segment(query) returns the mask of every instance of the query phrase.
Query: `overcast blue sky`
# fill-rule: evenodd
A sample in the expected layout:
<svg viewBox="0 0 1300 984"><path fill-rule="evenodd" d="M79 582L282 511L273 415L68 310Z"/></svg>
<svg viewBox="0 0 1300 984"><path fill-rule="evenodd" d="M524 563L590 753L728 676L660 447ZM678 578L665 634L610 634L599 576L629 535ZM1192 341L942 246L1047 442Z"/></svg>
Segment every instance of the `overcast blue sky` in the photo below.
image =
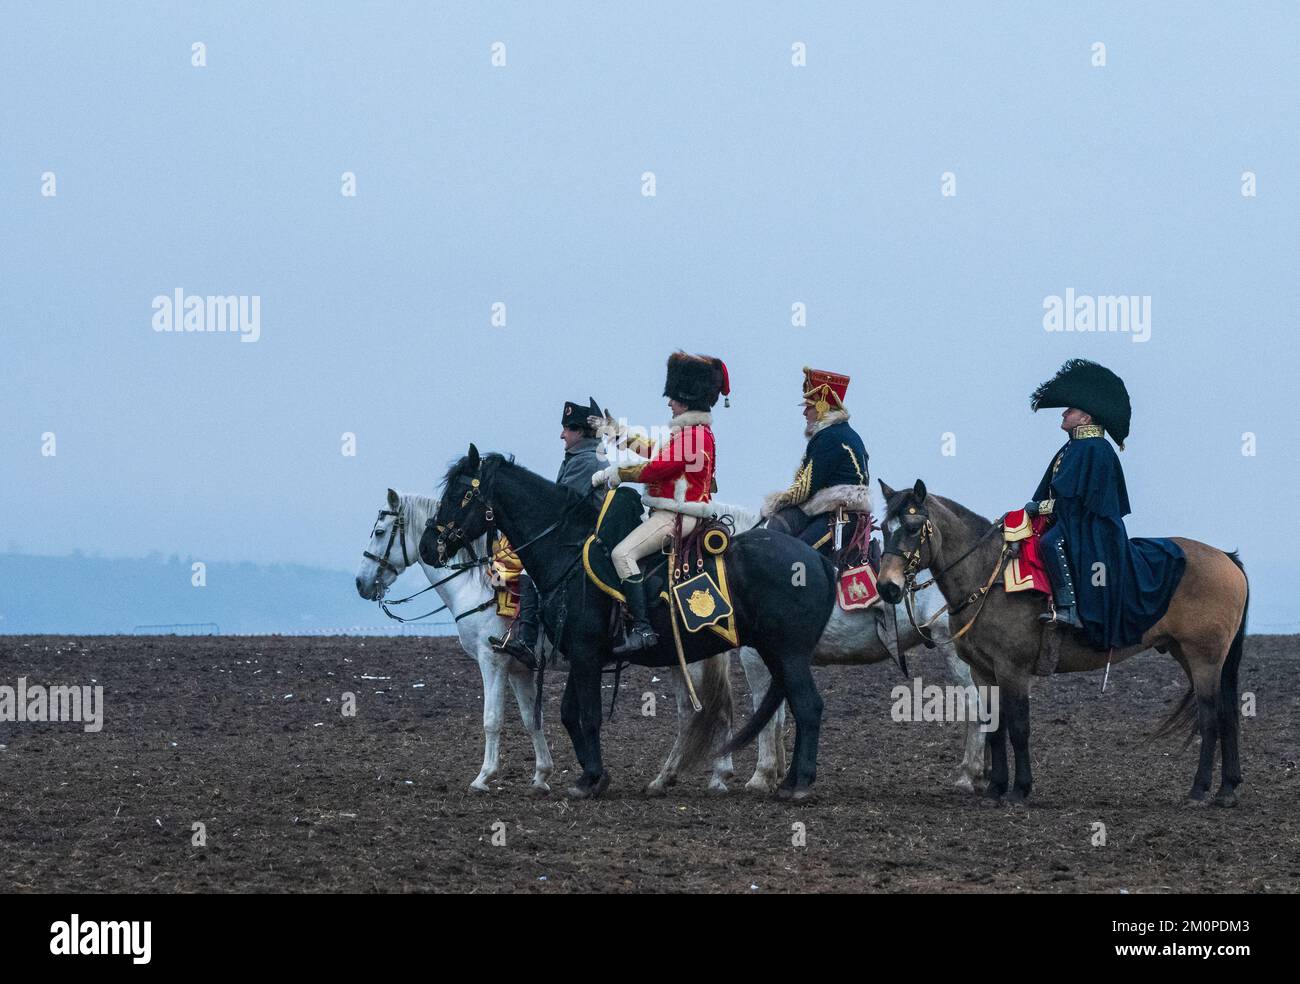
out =
<svg viewBox="0 0 1300 984"><path fill-rule="evenodd" d="M750 503L788 482L803 450L799 392L803 364L851 373L849 404L878 476L897 486L922 476L932 489L992 515L1024 503L1060 441L1056 413L1029 413L1028 393L1069 356L1094 357L1125 377L1134 401L1133 433L1123 454L1137 535L1182 534L1241 551L1254 580L1256 629L1300 627L1293 496L1300 479L1294 421L1300 269L1300 8L1291 2L1242 6L1097 4L705 4L5 4L0 17L0 324L3 333L1 549L305 563L351 571L386 486L427 491L470 439L551 475L558 465L560 404L590 394L635 422L663 422L663 359L676 346L723 357L732 371L732 407L715 412L721 499ZM260 339L153 331L152 299L175 292L260 296ZM1045 332L1043 299L1066 292L1151 297L1151 336ZM807 305L807 326L790 324L794 303ZM206 67L191 65L193 43L206 45ZM347 171L356 174L356 197L339 193ZM341 454L343 433L356 434L356 456ZM1256 195L1242 196L1244 171L1255 172ZM506 304L506 326L490 323L495 302ZM492 65L493 43L504 42L506 65ZM806 45L806 66L791 65L796 42Z"/></svg>

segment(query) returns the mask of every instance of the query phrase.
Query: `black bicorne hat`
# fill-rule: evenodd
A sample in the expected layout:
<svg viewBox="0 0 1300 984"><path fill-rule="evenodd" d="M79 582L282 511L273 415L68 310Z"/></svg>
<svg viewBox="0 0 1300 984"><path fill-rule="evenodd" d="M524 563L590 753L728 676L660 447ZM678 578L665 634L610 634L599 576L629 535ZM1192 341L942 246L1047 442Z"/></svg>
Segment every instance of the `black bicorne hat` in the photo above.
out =
<svg viewBox="0 0 1300 984"><path fill-rule="evenodd" d="M663 395L676 400L694 410L709 410L715 405L720 395L728 395L730 390L728 373L725 364L718 358L694 355L679 350L668 358L666 379Z"/></svg>
<svg viewBox="0 0 1300 984"><path fill-rule="evenodd" d="M592 416L603 416L603 412L592 396L589 405L585 406L578 401L569 401L565 403L562 414L562 426L576 430L587 428L587 417Z"/></svg>
<svg viewBox="0 0 1300 984"><path fill-rule="evenodd" d="M1077 408L1090 414L1096 423L1103 427L1122 449L1129 434L1131 418L1131 405L1129 395L1122 379L1105 367L1086 359L1073 359L1066 362L1052 379L1039 386L1031 396L1031 406L1034 411L1044 408Z"/></svg>

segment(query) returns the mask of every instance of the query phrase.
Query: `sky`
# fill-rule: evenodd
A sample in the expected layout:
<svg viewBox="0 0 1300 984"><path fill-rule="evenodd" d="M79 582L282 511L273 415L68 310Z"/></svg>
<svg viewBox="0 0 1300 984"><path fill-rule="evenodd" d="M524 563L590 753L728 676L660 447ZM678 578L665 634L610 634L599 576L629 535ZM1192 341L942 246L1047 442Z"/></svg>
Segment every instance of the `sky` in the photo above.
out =
<svg viewBox="0 0 1300 984"><path fill-rule="evenodd" d="M1056 411L1030 413L1028 394L1068 357L1095 358L1124 377L1133 399L1132 434L1121 457L1133 506L1130 535L1185 535L1240 552L1253 579L1255 630L1300 629L1294 512L1288 501L1300 478L1293 421L1300 283L1300 6L1165 5L660 3L5 4L0 13L0 548L12 553L174 554L207 561L304 564L353 571L386 488L428 492L471 440L552 476L559 465L561 405L590 396L635 424L664 424L663 362L676 347L724 358L732 380L731 406L714 411L721 500L750 504L789 482L803 452L800 387L805 364L851 375L847 404L870 453L870 473L898 487L916 480L991 517L1025 502L1062 439ZM176 293L258 298L258 335L155 331L155 298ZM1067 294L1150 298L1149 332L1047 332L1044 303Z"/></svg>

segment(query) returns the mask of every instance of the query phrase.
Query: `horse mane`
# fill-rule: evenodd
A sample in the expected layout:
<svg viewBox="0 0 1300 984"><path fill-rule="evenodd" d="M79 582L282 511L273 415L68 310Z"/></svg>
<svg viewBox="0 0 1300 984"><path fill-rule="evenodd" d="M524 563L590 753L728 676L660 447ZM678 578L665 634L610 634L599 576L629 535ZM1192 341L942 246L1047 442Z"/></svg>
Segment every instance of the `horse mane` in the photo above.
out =
<svg viewBox="0 0 1300 984"><path fill-rule="evenodd" d="M947 497L932 494L927 497L935 499L956 516L956 517L971 533L982 534L992 522L969 508Z"/></svg>
<svg viewBox="0 0 1300 984"><path fill-rule="evenodd" d="M399 493L399 499L408 520L412 517L407 508L412 505L423 512L425 519L436 515L440 500L436 497L414 493Z"/></svg>
<svg viewBox="0 0 1300 984"><path fill-rule="evenodd" d="M575 515L585 508L593 522L597 511L588 497L571 488L560 485L517 463L513 454L507 456L496 451L481 456L477 471L471 467L468 455L462 457L449 468L440 487L445 490L457 479L463 477L477 477L480 482L480 488L484 498L490 500L497 475L503 470L521 474L555 489L564 500L563 508L573 510Z"/></svg>

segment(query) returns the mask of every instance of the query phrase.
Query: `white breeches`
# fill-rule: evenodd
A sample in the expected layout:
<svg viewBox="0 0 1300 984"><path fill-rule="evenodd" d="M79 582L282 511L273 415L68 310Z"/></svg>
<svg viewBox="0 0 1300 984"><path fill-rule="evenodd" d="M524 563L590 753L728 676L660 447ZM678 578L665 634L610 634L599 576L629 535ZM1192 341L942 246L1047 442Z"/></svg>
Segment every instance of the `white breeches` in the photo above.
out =
<svg viewBox="0 0 1300 984"><path fill-rule="evenodd" d="M625 580L637 576L639 571L637 560L663 550L670 542L675 521L679 514L666 510L654 510L646 520L619 543L611 553L612 562L620 578ZM698 517L681 515L683 535L690 532L698 522Z"/></svg>

